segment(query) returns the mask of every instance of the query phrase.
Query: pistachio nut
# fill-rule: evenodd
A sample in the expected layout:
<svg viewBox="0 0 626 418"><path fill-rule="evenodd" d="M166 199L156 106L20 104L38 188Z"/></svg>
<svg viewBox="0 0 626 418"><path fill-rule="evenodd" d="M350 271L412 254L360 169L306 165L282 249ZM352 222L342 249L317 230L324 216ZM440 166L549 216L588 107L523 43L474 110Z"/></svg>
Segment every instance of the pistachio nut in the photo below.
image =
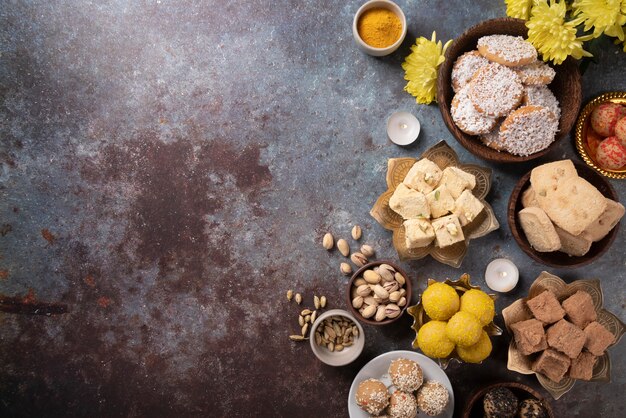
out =
<svg viewBox="0 0 626 418"><path fill-rule="evenodd" d="M386 299L389 297L389 293L380 285L379 284L375 285L373 290L376 295L377 296L382 299Z"/></svg>
<svg viewBox="0 0 626 418"><path fill-rule="evenodd" d="M363 310L362 315L363 317L367 319L372 317L373 316L374 316L377 311L377 306L373 305L369 305Z"/></svg>
<svg viewBox="0 0 626 418"><path fill-rule="evenodd" d="M406 299L403 295L403 297L401 297L397 304L398 304L398 306L402 307L406 305Z"/></svg>
<svg viewBox="0 0 626 418"><path fill-rule="evenodd" d="M365 297L370 295L371 291L369 285L362 285L357 288L357 295L360 296Z"/></svg>
<svg viewBox="0 0 626 418"><path fill-rule="evenodd" d="M389 294L389 300L394 303L397 303L401 298L402 297L399 291L394 291Z"/></svg>
<svg viewBox="0 0 626 418"><path fill-rule="evenodd" d="M352 228L351 235L354 240L358 240L361 238L362 234L362 230L360 226L356 225Z"/></svg>
<svg viewBox="0 0 626 418"><path fill-rule="evenodd" d="M323 247L327 250L331 250L333 248L334 244L334 239L331 233L326 233L323 238L323 242L322 243Z"/></svg>
<svg viewBox="0 0 626 418"><path fill-rule="evenodd" d="M379 268L378 273L381 277L383 281L388 282L395 281L394 278L394 273L386 269L383 269Z"/></svg>
<svg viewBox="0 0 626 418"><path fill-rule="evenodd" d="M406 289L402 288L399 290L401 294L401 296L405 296L406 294Z"/></svg>
<svg viewBox="0 0 626 418"><path fill-rule="evenodd" d="M361 267L365 265L368 261L366 257L362 254L358 252L356 252L352 254L350 258L351 260L356 266Z"/></svg>
<svg viewBox="0 0 626 418"><path fill-rule="evenodd" d="M395 280L390 282L385 282L382 286L390 293L391 293L398 290L399 286L397 282Z"/></svg>
<svg viewBox="0 0 626 418"><path fill-rule="evenodd" d="M378 307L375 316L375 320L378 322L383 321L386 317L386 310L385 305L381 305L379 306Z"/></svg>
<svg viewBox="0 0 626 418"><path fill-rule="evenodd" d="M350 254L350 250L349 245L346 240L340 238L337 242L337 247L339 251L342 255L346 257Z"/></svg>
<svg viewBox="0 0 626 418"><path fill-rule="evenodd" d="M363 304L364 301L362 296L358 296L352 300L352 306L356 309L360 309Z"/></svg>
<svg viewBox="0 0 626 418"><path fill-rule="evenodd" d="M366 297L364 297L364 304L367 305L378 305L379 302L374 298L376 297L368 296Z"/></svg>
<svg viewBox="0 0 626 418"><path fill-rule="evenodd" d="M395 318L400 315L401 309L398 305L391 303L386 305L385 310L386 317L391 318Z"/></svg>
<svg viewBox="0 0 626 418"><path fill-rule="evenodd" d="M379 266L379 269L384 269L390 271L392 274L396 272L394 268L390 265L384 263Z"/></svg>
<svg viewBox="0 0 626 418"><path fill-rule="evenodd" d="M363 274L363 279L364 277L365 281L371 284L376 284L380 282L381 280L381 276L376 272L372 270L366 270Z"/></svg>
<svg viewBox="0 0 626 418"><path fill-rule="evenodd" d="M368 258L370 258L374 256L375 255L375 251L374 250L370 245L365 244L361 246L360 251L362 254Z"/></svg>
<svg viewBox="0 0 626 418"><path fill-rule="evenodd" d="M366 284L368 283L361 277L359 277L354 281L353 285L358 287L359 286Z"/></svg>
<svg viewBox="0 0 626 418"><path fill-rule="evenodd" d="M340 269L341 273L347 276L351 274L352 272L352 267L347 263L341 263L340 265Z"/></svg>
<svg viewBox="0 0 626 418"><path fill-rule="evenodd" d="M404 277L401 273L397 272L395 274L395 280L400 284L398 285L402 286L404 285L406 281Z"/></svg>

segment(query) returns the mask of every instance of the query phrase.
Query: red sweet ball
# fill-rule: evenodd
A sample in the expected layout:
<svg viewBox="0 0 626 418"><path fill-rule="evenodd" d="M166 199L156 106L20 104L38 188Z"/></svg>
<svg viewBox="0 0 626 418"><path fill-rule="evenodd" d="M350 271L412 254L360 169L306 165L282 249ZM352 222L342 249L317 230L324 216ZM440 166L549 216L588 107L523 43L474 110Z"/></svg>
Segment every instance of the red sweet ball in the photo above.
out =
<svg viewBox="0 0 626 418"><path fill-rule="evenodd" d="M618 120L626 115L626 108L618 104L612 103L603 103L596 107L591 114L591 127L599 134L606 137L615 135L615 126Z"/></svg>
<svg viewBox="0 0 626 418"><path fill-rule="evenodd" d="M620 141L623 146L626 147L626 117L623 117L616 123L615 128L615 135Z"/></svg>
<svg viewBox="0 0 626 418"><path fill-rule="evenodd" d="M626 165L626 147L623 146L618 138L614 136L612 136L601 142L597 150L596 159L599 165L603 168L613 170L618 169Z"/></svg>

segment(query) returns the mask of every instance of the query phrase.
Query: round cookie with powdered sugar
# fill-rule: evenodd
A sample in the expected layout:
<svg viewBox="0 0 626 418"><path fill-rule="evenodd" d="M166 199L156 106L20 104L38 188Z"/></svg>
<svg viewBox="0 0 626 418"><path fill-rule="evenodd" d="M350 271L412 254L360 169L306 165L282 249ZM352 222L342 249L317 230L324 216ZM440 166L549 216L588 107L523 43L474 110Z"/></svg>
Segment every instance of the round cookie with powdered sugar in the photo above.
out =
<svg viewBox="0 0 626 418"><path fill-rule="evenodd" d="M494 118L505 116L514 109L521 103L523 91L523 87L517 74L507 67L496 63L491 63L477 71L469 85L469 89L468 94L471 101L477 111L482 114Z"/></svg>
<svg viewBox="0 0 626 418"><path fill-rule="evenodd" d="M457 92L468 83L469 83L476 72L483 67L490 63L490 62L477 51L470 51L462 55L456 60L452 69L451 78L453 91Z"/></svg>
<svg viewBox="0 0 626 418"><path fill-rule="evenodd" d="M537 51L534 46L525 40L521 36L499 35L491 35L482 37L478 40L477 47L480 54L491 61L510 67L515 67L532 63L537 60Z"/></svg>
<svg viewBox="0 0 626 418"><path fill-rule="evenodd" d="M550 109L557 119L558 120L560 119L561 111L559 103L557 99L552 92L547 86L542 85L540 86L524 86L524 96L522 101L523 105L538 106L542 106Z"/></svg>
<svg viewBox="0 0 626 418"><path fill-rule="evenodd" d="M470 86L466 85L453 98L451 106L451 116L456 125L464 132L471 135L476 135L485 134L491 131L494 127L496 123L496 119L482 114L477 111L469 97L469 90Z"/></svg>
<svg viewBox="0 0 626 418"><path fill-rule="evenodd" d="M500 129L500 138L502 143L507 151L514 155L525 156L538 152L546 148L554 141L556 133L558 129L558 120L555 116L548 108L540 106L524 106L512 112L503 122Z"/></svg>
<svg viewBox="0 0 626 418"><path fill-rule="evenodd" d="M498 151L504 151L505 148L500 137L500 129L501 123L497 123L497 124L491 132L484 134L479 136L480 141L485 145Z"/></svg>
<svg viewBox="0 0 626 418"><path fill-rule="evenodd" d="M527 65L512 68L518 75L524 85L546 85L551 83L556 74L555 70L547 64L541 61L537 61Z"/></svg>

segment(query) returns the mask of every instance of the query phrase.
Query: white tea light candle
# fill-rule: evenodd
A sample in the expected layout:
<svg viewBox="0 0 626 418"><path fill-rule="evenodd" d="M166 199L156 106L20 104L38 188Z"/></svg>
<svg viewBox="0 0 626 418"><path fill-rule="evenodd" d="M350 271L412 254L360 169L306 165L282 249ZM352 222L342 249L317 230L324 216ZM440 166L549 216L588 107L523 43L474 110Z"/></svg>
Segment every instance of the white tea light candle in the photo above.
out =
<svg viewBox="0 0 626 418"><path fill-rule="evenodd" d="M508 259L500 258L492 261L487 267L485 273L485 279L489 288L495 291L505 293L510 291L517 285L519 278L519 271L516 265Z"/></svg>
<svg viewBox="0 0 626 418"><path fill-rule="evenodd" d="M387 133L390 140L395 144L404 146L410 144L416 140L419 135L421 127L420 123L416 117L410 113L402 111L393 113L389 118L387 122Z"/></svg>

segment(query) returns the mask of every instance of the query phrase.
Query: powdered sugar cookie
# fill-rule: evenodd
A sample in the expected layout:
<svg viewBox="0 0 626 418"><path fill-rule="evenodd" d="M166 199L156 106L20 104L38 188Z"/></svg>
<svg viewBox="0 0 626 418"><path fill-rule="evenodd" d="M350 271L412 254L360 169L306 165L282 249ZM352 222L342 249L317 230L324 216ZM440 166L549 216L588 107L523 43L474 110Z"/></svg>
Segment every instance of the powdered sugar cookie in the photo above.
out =
<svg viewBox="0 0 626 418"><path fill-rule="evenodd" d="M556 74L555 70L547 64L541 61L537 61L527 65L512 68L518 75L524 85L546 85L551 83Z"/></svg>
<svg viewBox="0 0 626 418"><path fill-rule="evenodd" d="M555 116L548 108L540 106L524 106L512 112L503 122L500 129L500 138L505 149L512 154L516 155L525 156L538 152L546 148L554 141L556 133L558 129L558 120Z"/></svg>
<svg viewBox="0 0 626 418"><path fill-rule="evenodd" d="M496 119L482 114L477 111L469 98L468 94L470 86L466 85L453 98L451 106L451 116L456 125L464 132L471 135L478 135L490 132L496 124Z"/></svg>
<svg viewBox="0 0 626 418"><path fill-rule="evenodd" d="M537 52L533 45L526 41L520 36L517 37L508 35L492 35L482 37L478 40L478 44L477 48L481 55L494 62L511 67L514 67L529 64L537 60Z"/></svg>
<svg viewBox="0 0 626 418"><path fill-rule="evenodd" d="M500 117L505 116L519 105L522 99L523 87L517 75L509 68L496 63L491 63L477 71L469 85L469 97L477 111L487 116L494 117Z"/></svg>
<svg viewBox="0 0 626 418"><path fill-rule="evenodd" d="M561 111L558 100L547 86L542 85L540 86L524 86L524 96L522 102L524 105L541 106L551 109L558 121L560 119Z"/></svg>
<svg viewBox="0 0 626 418"><path fill-rule="evenodd" d="M501 123L497 123L497 124L492 131L486 134L480 135L479 139L480 139L483 144L489 147L498 151L502 151L506 149L505 148L500 137L500 129Z"/></svg>
<svg viewBox="0 0 626 418"><path fill-rule="evenodd" d="M452 69L451 77L453 90L456 93L468 83L479 69L489 64L489 61L485 58L477 51L471 51L462 55L456 60Z"/></svg>

